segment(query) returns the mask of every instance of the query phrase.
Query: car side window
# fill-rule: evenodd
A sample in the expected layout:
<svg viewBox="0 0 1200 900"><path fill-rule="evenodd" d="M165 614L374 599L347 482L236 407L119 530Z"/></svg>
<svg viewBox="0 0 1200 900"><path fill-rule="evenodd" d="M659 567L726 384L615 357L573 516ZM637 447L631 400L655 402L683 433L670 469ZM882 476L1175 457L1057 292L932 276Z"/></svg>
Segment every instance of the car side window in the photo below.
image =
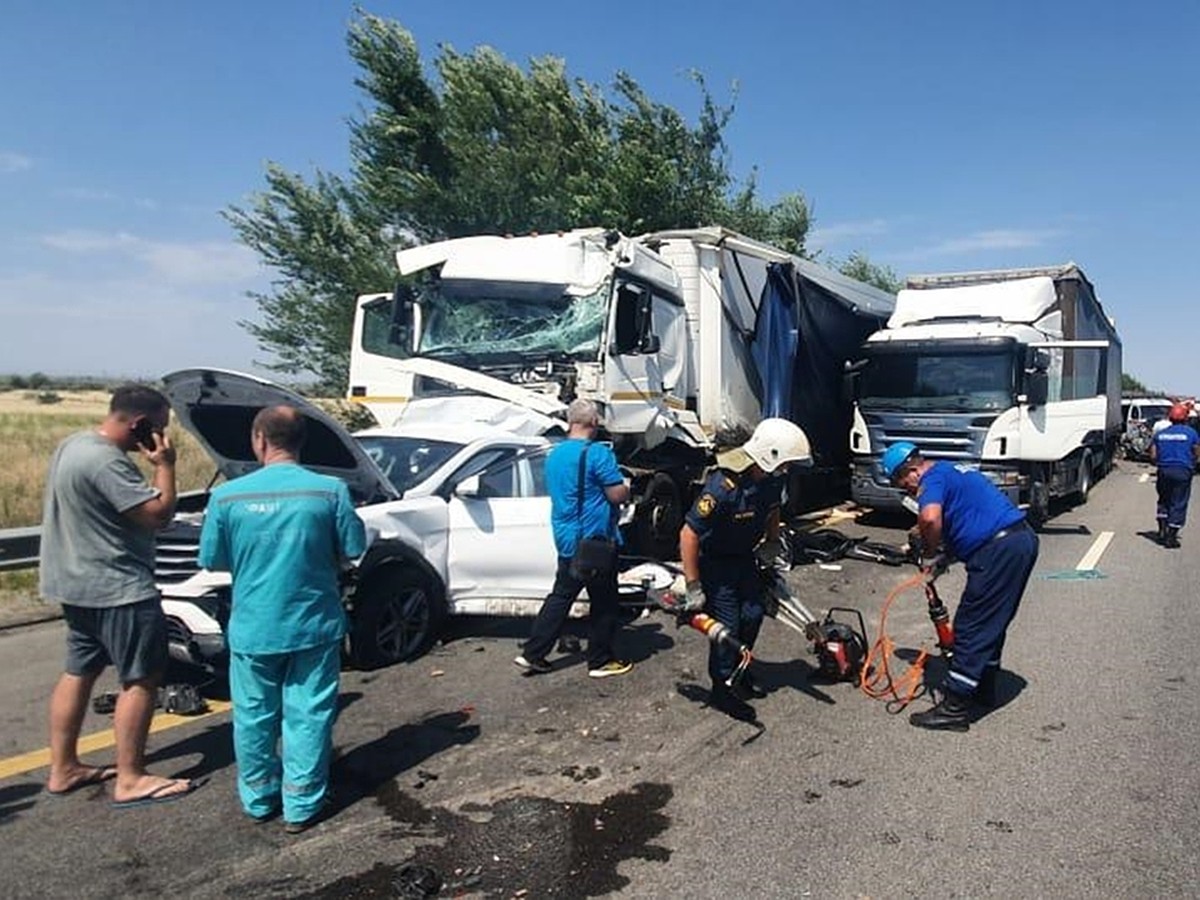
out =
<svg viewBox="0 0 1200 900"><path fill-rule="evenodd" d="M516 460L510 460L504 463L490 467L480 474L480 497L489 499L510 498L517 496Z"/></svg>
<svg viewBox="0 0 1200 900"><path fill-rule="evenodd" d="M516 452L514 448L491 448L481 451L462 464L448 480L448 484L456 484L473 475L479 474L493 466L507 459L512 459Z"/></svg>
<svg viewBox="0 0 1200 900"><path fill-rule="evenodd" d="M537 497L545 497L550 496L545 471L545 465L548 453L542 452L530 456L527 460L530 474L530 487L528 496Z"/></svg>

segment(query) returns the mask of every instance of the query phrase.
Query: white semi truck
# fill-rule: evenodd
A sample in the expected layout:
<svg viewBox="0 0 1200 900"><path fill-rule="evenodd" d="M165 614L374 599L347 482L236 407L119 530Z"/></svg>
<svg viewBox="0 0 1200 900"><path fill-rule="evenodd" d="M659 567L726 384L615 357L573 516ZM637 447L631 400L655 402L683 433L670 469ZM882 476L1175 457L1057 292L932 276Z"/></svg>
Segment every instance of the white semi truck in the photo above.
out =
<svg viewBox="0 0 1200 900"><path fill-rule="evenodd" d="M382 425L399 422L414 398L446 397L444 416L460 416L466 399L478 415L485 400L491 420L509 427L537 427L537 417L555 417L576 397L592 398L602 404L606 429L621 463L632 476L638 509L634 524L637 547L648 556L670 556L696 480L711 462L714 443L724 429L751 428L764 416L785 416L804 427L813 443L818 482L849 471L850 400L844 385L845 364L856 357L864 339L886 321L894 306L893 295L724 229L706 228L629 237L599 229L517 237L483 236L459 238L396 252L401 283L394 293L360 297L354 326L348 398L366 405Z"/></svg>
<svg viewBox="0 0 1200 900"><path fill-rule="evenodd" d="M1084 502L1093 481L1108 472L1121 435L1121 342L1088 279L1075 263L1062 266L918 276L909 278L886 328L870 335L862 350L863 361L855 379L856 407L850 441L854 456L853 497L858 503L875 508L899 508L901 496L880 473L880 455L889 444L903 439L915 443L925 456L976 466L1016 502L1026 507L1035 524L1045 519L1051 497L1071 497Z"/></svg>

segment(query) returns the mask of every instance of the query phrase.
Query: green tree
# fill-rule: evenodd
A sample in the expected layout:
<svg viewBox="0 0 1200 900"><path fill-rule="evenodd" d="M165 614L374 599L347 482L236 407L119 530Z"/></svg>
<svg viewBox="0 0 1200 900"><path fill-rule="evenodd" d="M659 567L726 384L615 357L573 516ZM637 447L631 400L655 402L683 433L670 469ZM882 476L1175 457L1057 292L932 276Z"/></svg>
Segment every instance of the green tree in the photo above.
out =
<svg viewBox="0 0 1200 900"><path fill-rule="evenodd" d="M891 268L873 263L861 251L855 251L837 267L842 274L855 279L875 286L890 293L894 294L904 287L904 281Z"/></svg>
<svg viewBox="0 0 1200 900"><path fill-rule="evenodd" d="M791 194L766 207L759 200L753 175L741 186L731 177L723 134L734 108L715 103L700 73L691 74L702 102L694 125L674 109L650 98L629 74L618 72L610 91L568 76L562 59L534 58L525 70L486 46L465 55L443 45L428 77L414 38L399 23L360 12L348 31L348 50L360 69L355 83L365 95L364 114L350 123L351 169L346 177L319 171L310 178L269 165L264 190L225 213L236 233L279 275L268 292L255 295L262 321L241 323L279 360L275 367L285 373L314 373L328 389L344 386L356 294L389 288L396 276L391 256L397 246L471 234L544 232L588 225L611 227L629 233L721 223L800 253L809 227L809 206L800 194Z"/></svg>
<svg viewBox="0 0 1200 900"><path fill-rule="evenodd" d="M1143 383L1131 374L1123 372L1121 378L1121 388L1123 392L1138 393L1145 394L1149 391Z"/></svg>

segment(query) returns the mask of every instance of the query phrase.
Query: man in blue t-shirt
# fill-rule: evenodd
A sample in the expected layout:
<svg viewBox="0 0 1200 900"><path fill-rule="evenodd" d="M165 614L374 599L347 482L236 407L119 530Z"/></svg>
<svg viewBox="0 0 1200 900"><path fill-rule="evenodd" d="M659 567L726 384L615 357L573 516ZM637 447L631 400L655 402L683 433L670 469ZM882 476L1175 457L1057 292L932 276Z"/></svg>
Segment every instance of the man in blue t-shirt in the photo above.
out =
<svg viewBox="0 0 1200 900"><path fill-rule="evenodd" d="M621 540L616 521L618 507L629 499L629 491L610 447L593 441L601 423L596 403L578 397L567 409L568 438L549 453L544 467L552 506L552 528L559 561L554 583L534 622L531 634L514 663L531 674L541 674L553 670L546 656L560 636L572 604L586 586L589 603L588 675L597 678L626 674L633 665L614 656L613 644L619 621L616 552ZM596 538L612 542L611 566L583 571L572 564L581 539Z"/></svg>
<svg viewBox="0 0 1200 900"><path fill-rule="evenodd" d="M240 798L246 815L260 822L282 813L287 833L300 833L316 822L326 807L333 725L336 717L341 646L346 624L339 584L341 566L366 552L366 536L344 481L305 470L298 462L306 431L304 417L292 406L261 409L252 423L251 446L263 468L216 488L210 497L201 534L199 561L204 568L232 573L233 595L228 632L234 744Z"/></svg>
<svg viewBox="0 0 1200 900"><path fill-rule="evenodd" d="M996 681L1008 626L1015 615L1038 554L1038 540L1022 512L983 475L970 467L926 460L910 442L900 442L887 448L882 458L884 474L897 486L918 499L920 509L914 538L932 554L942 553L965 562L968 580L955 614L953 656L940 700L932 709L910 715L910 723L923 728L967 731L972 701L988 708L996 704Z"/></svg>
<svg viewBox="0 0 1200 900"><path fill-rule="evenodd" d="M1155 433L1150 451L1150 461L1158 466L1156 483L1158 536L1160 543L1167 548L1179 548L1179 532L1185 524L1192 478L1200 453L1200 435L1187 424L1188 408L1178 403L1173 405L1168 414L1169 425Z"/></svg>

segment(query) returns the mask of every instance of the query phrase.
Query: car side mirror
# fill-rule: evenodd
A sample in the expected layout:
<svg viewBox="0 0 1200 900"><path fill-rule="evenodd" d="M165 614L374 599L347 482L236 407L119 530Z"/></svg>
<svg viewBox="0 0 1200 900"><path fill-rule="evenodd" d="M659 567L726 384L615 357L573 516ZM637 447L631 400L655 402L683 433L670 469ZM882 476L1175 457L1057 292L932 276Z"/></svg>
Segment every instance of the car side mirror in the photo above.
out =
<svg viewBox="0 0 1200 900"><path fill-rule="evenodd" d="M477 474L468 477L457 483L454 489L454 495L462 499L477 498L481 496L482 490L480 476Z"/></svg>

